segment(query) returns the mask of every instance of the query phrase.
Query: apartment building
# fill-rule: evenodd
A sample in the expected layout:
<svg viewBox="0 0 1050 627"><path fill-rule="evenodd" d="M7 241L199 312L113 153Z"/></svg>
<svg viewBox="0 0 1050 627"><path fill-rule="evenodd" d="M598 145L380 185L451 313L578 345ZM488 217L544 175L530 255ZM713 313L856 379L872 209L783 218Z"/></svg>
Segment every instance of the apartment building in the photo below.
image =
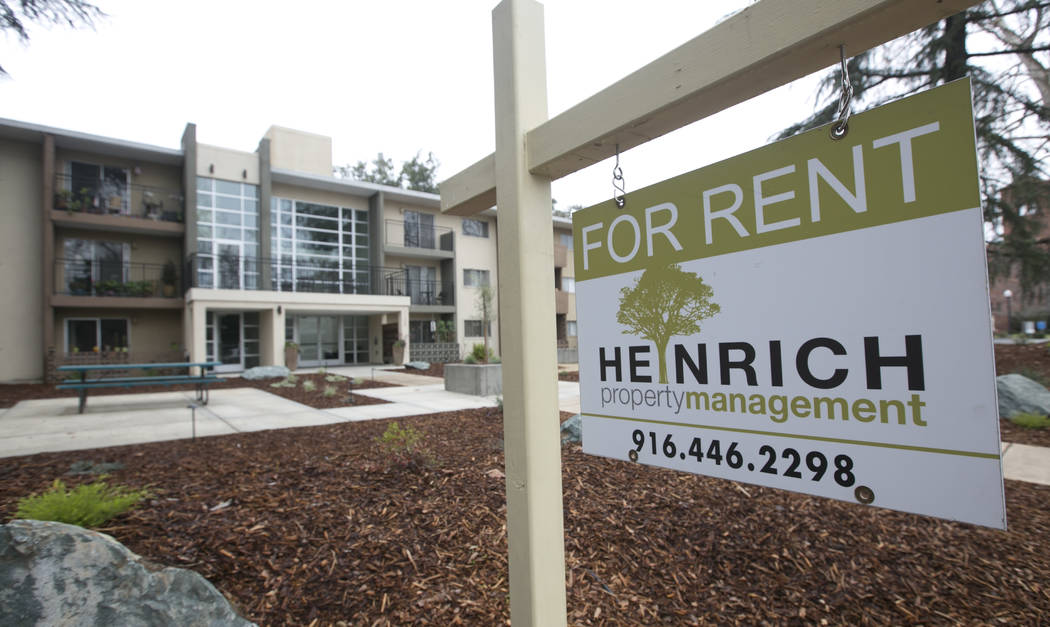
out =
<svg viewBox="0 0 1050 627"><path fill-rule="evenodd" d="M483 331L476 299L481 287L497 288L497 225L494 211L470 218L441 215L437 195L332 177L331 138L272 126L254 151L246 152L198 143L194 124L187 125L178 150L0 119L0 252L1 311L8 322L0 331L0 382L38 380L50 374L56 364L99 359L132 362L186 359L220 361L220 371L234 372L258 365L283 364L285 342L299 344L301 366L391 362L394 342L403 339L412 358L447 359L457 357L481 340ZM498 318L489 323L490 345L499 350Z"/></svg>
<svg viewBox="0 0 1050 627"><path fill-rule="evenodd" d="M555 215L553 219L554 225L554 245L556 328L559 350L559 361L576 361L572 356L577 346L577 325L572 223L570 218Z"/></svg>

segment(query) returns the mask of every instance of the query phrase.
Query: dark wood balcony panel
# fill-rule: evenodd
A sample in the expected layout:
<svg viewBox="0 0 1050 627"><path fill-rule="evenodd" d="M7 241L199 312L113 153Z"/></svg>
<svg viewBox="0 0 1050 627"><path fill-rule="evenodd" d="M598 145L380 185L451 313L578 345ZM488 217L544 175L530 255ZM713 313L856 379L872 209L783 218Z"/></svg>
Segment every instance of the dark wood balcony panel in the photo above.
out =
<svg viewBox="0 0 1050 627"><path fill-rule="evenodd" d="M568 304L568 292L555 289L556 310L556 314L567 314L569 309Z"/></svg>
<svg viewBox="0 0 1050 627"><path fill-rule="evenodd" d="M556 243L554 246L554 268L565 268L568 264L568 249L566 246Z"/></svg>

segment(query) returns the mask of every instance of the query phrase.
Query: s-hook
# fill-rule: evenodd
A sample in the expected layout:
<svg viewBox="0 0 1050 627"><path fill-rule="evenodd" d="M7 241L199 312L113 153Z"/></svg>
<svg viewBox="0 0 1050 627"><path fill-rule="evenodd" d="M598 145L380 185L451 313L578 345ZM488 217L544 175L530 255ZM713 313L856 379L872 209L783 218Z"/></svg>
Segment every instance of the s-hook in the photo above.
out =
<svg viewBox="0 0 1050 627"><path fill-rule="evenodd" d="M613 179L614 195L613 199L619 209L625 208L626 201L625 194L626 196L624 179L622 169L619 162L619 144L616 144L616 158L613 170Z"/></svg>
<svg viewBox="0 0 1050 627"><path fill-rule="evenodd" d="M845 54L845 44L839 46L840 52L841 93L838 107L837 120L830 130L830 137L835 140L842 139L848 132L848 122L851 112L851 104L853 93L853 88L849 77Z"/></svg>

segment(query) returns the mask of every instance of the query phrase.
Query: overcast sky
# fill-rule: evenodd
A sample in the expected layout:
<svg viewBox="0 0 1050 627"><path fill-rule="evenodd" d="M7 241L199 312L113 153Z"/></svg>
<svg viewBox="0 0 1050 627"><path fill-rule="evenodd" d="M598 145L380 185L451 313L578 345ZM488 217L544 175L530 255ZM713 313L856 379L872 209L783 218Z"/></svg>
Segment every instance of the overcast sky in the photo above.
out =
<svg viewBox="0 0 1050 627"><path fill-rule="evenodd" d="M440 160L439 181L494 151L491 11L497 0L296 1L289 2L97 0L108 16L95 29L33 28L28 47L10 36L0 37L0 62L12 76L0 80L0 117L176 148L186 122L196 122L200 142L252 152L271 123L332 136L335 165L372 159L379 150L399 164L419 151L432 152ZM653 0L646 2L610 0L546 0L545 5L549 113L555 115L715 25L732 12L750 4L750 0ZM764 144L776 131L813 112L816 78L809 77L621 155L628 192ZM586 207L611 197L611 159L554 183L553 194L561 209L577 203Z"/></svg>

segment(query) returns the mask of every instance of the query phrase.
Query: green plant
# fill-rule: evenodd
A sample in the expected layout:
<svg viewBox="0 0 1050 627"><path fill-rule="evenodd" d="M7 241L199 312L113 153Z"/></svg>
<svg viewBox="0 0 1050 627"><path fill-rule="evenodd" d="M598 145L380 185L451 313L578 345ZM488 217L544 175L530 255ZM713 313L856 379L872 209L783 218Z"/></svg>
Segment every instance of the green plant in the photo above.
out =
<svg viewBox="0 0 1050 627"><path fill-rule="evenodd" d="M302 382L302 387L305 392L313 392L316 388L316 384L311 380L306 380Z"/></svg>
<svg viewBox="0 0 1050 627"><path fill-rule="evenodd" d="M286 349L292 349L296 351L300 348L298 344L292 341L286 341L285 348Z"/></svg>
<svg viewBox="0 0 1050 627"><path fill-rule="evenodd" d="M474 344L472 349L471 356L474 358L475 362L486 363L490 362L493 357L493 351L489 348L481 344Z"/></svg>
<svg viewBox="0 0 1050 627"><path fill-rule="evenodd" d="M1017 333L1012 336L1014 343L1018 345L1025 345L1029 343L1029 337L1024 333Z"/></svg>
<svg viewBox="0 0 1050 627"><path fill-rule="evenodd" d="M49 490L43 493L30 495L19 500L15 518L60 522L88 527L97 526L132 508L151 494L146 490L135 490L122 486L111 486L102 480L68 489L61 480L56 479Z"/></svg>
<svg viewBox="0 0 1050 627"><path fill-rule="evenodd" d="M468 364L476 364L477 360L472 353L466 355L463 360L463 363Z"/></svg>
<svg viewBox="0 0 1050 627"><path fill-rule="evenodd" d="M431 460L429 453L421 444L423 434L410 425L403 428L395 421L389 424L383 435L376 439L385 454L392 458L397 465L405 467L417 467L429 464Z"/></svg>
<svg viewBox="0 0 1050 627"><path fill-rule="evenodd" d="M163 266L161 274L161 280L163 284L173 286L177 281L177 274L176 267L173 261L169 260Z"/></svg>
<svg viewBox="0 0 1050 627"><path fill-rule="evenodd" d="M405 340L399 338L393 343L393 347L396 348L403 348L407 345L406 344Z"/></svg>
<svg viewBox="0 0 1050 627"><path fill-rule="evenodd" d="M334 385L325 385L323 389L323 395L326 399L336 395L337 391L337 387Z"/></svg>
<svg viewBox="0 0 1050 627"><path fill-rule="evenodd" d="M1011 422L1025 429L1044 429L1050 427L1050 417L1044 415L1029 413L1020 413L1008 418Z"/></svg>
<svg viewBox="0 0 1050 627"><path fill-rule="evenodd" d="M324 377L324 381L331 383L337 383L342 382L347 380L347 377L341 375L335 374L331 374Z"/></svg>

